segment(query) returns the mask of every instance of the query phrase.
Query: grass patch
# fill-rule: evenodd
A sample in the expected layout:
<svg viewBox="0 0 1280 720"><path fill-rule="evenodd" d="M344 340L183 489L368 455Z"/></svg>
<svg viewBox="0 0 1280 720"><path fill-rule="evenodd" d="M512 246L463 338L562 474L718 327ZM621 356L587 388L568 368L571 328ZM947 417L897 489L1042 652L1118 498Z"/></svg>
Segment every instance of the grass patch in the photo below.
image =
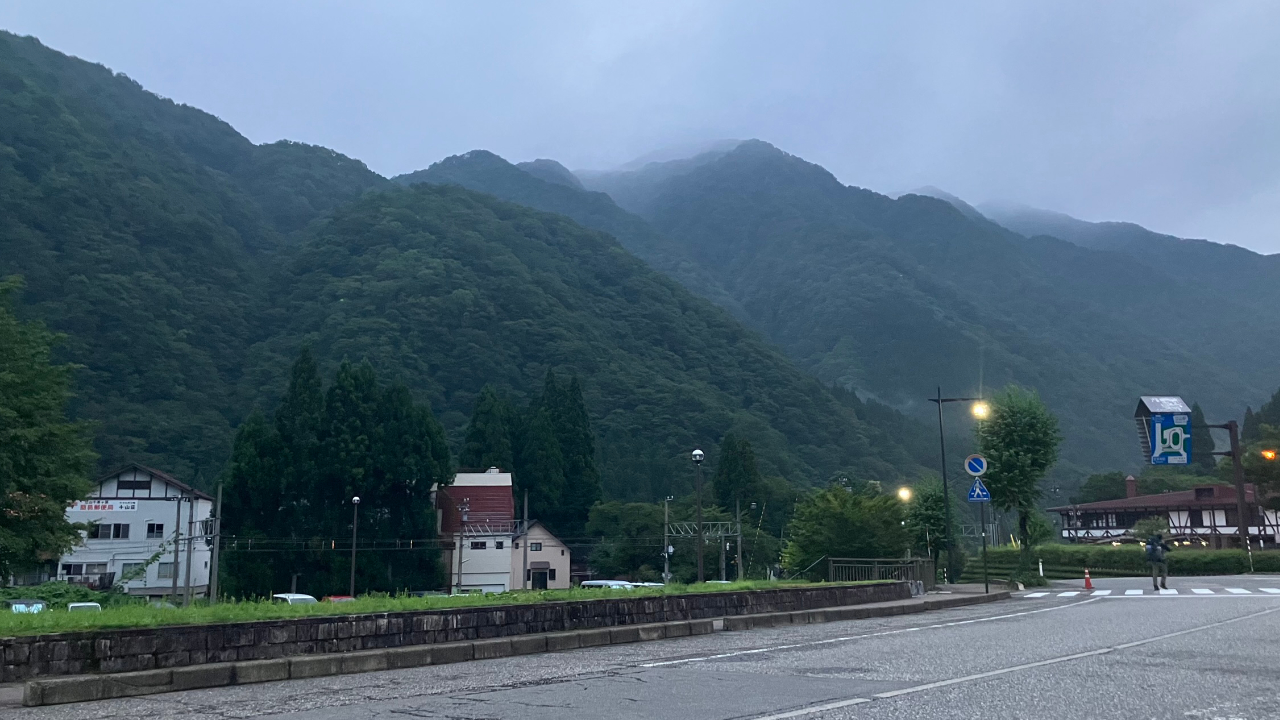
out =
<svg viewBox="0 0 1280 720"><path fill-rule="evenodd" d="M100 613L71 613L59 607L37 614L0 613L0 637L107 629L139 628L230 623L318 616L334 616L538 603L752 590L764 590L831 585L826 583L745 581L725 584L715 583L636 588L629 590L582 588L539 591L514 591L505 593L423 597L375 595L362 596L348 603L320 603L309 605L289 605L263 600L227 601L212 605L200 603L187 608L152 607L140 601L105 605ZM867 582L837 583L841 585L874 584Z"/></svg>

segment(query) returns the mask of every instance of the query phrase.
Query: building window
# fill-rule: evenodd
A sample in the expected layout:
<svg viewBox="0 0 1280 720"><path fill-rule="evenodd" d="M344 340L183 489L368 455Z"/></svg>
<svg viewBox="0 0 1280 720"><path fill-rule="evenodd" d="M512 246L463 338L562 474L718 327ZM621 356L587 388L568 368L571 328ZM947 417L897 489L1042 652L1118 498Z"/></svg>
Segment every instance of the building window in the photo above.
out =
<svg viewBox="0 0 1280 720"><path fill-rule="evenodd" d="M131 490L129 491L145 490L149 491L151 486L151 482L149 478L136 478L127 480L122 478L117 480L117 491Z"/></svg>
<svg viewBox="0 0 1280 720"><path fill-rule="evenodd" d="M565 550L563 549L560 550L560 555L563 556L564 556L565 552Z"/></svg>
<svg viewBox="0 0 1280 720"><path fill-rule="evenodd" d="M472 541L470 546L472 550L483 550L487 548L487 541Z"/></svg>
<svg viewBox="0 0 1280 720"><path fill-rule="evenodd" d="M129 539L129 524L97 524L88 530L88 538L93 539Z"/></svg>
<svg viewBox="0 0 1280 720"><path fill-rule="evenodd" d="M62 574L66 576L79 576L84 574L84 565L79 563L73 564L62 564Z"/></svg>
<svg viewBox="0 0 1280 720"><path fill-rule="evenodd" d="M144 563L138 562L124 562L121 567L121 577L123 580L140 579L145 575L140 569L144 567Z"/></svg>
<svg viewBox="0 0 1280 720"><path fill-rule="evenodd" d="M542 542L530 542L529 547L530 551L542 551Z"/></svg>
<svg viewBox="0 0 1280 720"><path fill-rule="evenodd" d="M518 549L520 548L520 544L518 540L513 542L513 547L514 549Z"/></svg>
<svg viewBox="0 0 1280 720"><path fill-rule="evenodd" d="M504 541L495 541L495 549L499 550L504 549Z"/></svg>
<svg viewBox="0 0 1280 720"><path fill-rule="evenodd" d="M174 579L174 562L162 562L157 564L157 579Z"/></svg>
<svg viewBox="0 0 1280 720"><path fill-rule="evenodd" d="M553 582L556 578L556 571L553 567L548 570L548 580Z"/></svg>
<svg viewBox="0 0 1280 720"><path fill-rule="evenodd" d="M147 539L164 539L164 525L161 523L147 523Z"/></svg>
<svg viewBox="0 0 1280 720"><path fill-rule="evenodd" d="M98 575L107 573L107 563L88 563L84 565L84 575Z"/></svg>

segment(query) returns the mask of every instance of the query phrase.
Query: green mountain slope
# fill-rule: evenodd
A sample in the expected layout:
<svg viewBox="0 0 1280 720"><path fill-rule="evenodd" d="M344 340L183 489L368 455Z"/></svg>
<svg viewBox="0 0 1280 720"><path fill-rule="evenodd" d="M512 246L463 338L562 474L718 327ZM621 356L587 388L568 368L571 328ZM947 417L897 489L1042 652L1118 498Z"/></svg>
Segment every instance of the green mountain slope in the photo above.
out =
<svg viewBox="0 0 1280 720"><path fill-rule="evenodd" d="M608 497L651 499L687 486L693 475L686 454L695 446L709 447L730 429L750 438L767 467L794 480L817 481L846 466L868 477L890 480L913 464L899 446L856 417L856 408L842 402L725 313L634 259L607 234L585 229L562 216L541 213L452 186L417 185L407 190L371 195L341 210L312 238L292 249L276 286L287 289L273 303L290 311L279 332L255 351L262 356L285 356L305 340L323 357L362 356L426 394L444 424L456 433L464 424L482 385L490 382L517 396L536 390L548 368L568 369L580 375L600 441L602 478ZM286 365L271 361L258 366L280 373Z"/></svg>
<svg viewBox="0 0 1280 720"><path fill-rule="evenodd" d="M1214 287L1190 284L1172 289L1134 259L1046 237L1028 239L981 218L967 217L949 203L911 193L895 200L867 190L843 186L825 170L758 141L748 141L722 157L661 179L644 215L661 232L679 242L742 306L750 323L820 377L905 408L921 408L939 383L948 394L968 394L1013 381L1037 388L1062 419L1067 436L1061 477L1067 480L1087 468L1133 464L1137 459L1130 418L1134 396L1158 388L1197 400L1213 414L1236 414L1265 387L1267 353L1274 357L1274 341L1249 337L1240 323L1206 310L1222 300ZM1182 335L1160 321L1175 298L1191 309L1179 321ZM1224 347L1223 332L1236 343ZM588 177L587 187L602 186Z"/></svg>

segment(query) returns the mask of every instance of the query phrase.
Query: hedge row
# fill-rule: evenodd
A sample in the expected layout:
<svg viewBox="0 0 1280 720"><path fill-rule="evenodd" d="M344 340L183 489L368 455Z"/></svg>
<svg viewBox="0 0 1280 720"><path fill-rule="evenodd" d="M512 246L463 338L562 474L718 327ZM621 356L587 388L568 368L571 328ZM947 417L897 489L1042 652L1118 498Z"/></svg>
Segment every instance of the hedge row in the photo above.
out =
<svg viewBox="0 0 1280 720"><path fill-rule="evenodd" d="M1091 575L1101 577L1111 576L1144 575L1150 572L1144 549L1138 545L1112 546L1044 545L1032 550L1033 561L1043 561L1046 576L1057 578L1081 577L1085 568L1090 570ZM1184 549L1175 547L1166 557L1170 574L1183 576L1206 575L1229 575L1249 572L1249 558L1243 550L1224 550ZM990 575L1007 578L1018 565L1018 549L1002 547L989 550L988 563ZM1280 572L1280 551L1255 551L1253 555L1253 567L1256 572ZM982 568L980 558L974 557L965 569L963 581L981 580Z"/></svg>

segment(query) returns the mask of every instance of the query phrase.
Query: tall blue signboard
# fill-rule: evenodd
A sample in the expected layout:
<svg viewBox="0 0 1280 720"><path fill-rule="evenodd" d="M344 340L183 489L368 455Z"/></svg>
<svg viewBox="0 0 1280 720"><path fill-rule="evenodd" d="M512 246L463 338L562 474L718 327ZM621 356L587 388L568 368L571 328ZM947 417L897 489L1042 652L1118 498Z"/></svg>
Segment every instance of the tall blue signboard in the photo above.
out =
<svg viewBox="0 0 1280 720"><path fill-rule="evenodd" d="M1190 414L1152 414L1148 420L1147 428L1149 445L1151 449L1150 463L1154 465L1185 465L1190 462L1192 447Z"/></svg>

